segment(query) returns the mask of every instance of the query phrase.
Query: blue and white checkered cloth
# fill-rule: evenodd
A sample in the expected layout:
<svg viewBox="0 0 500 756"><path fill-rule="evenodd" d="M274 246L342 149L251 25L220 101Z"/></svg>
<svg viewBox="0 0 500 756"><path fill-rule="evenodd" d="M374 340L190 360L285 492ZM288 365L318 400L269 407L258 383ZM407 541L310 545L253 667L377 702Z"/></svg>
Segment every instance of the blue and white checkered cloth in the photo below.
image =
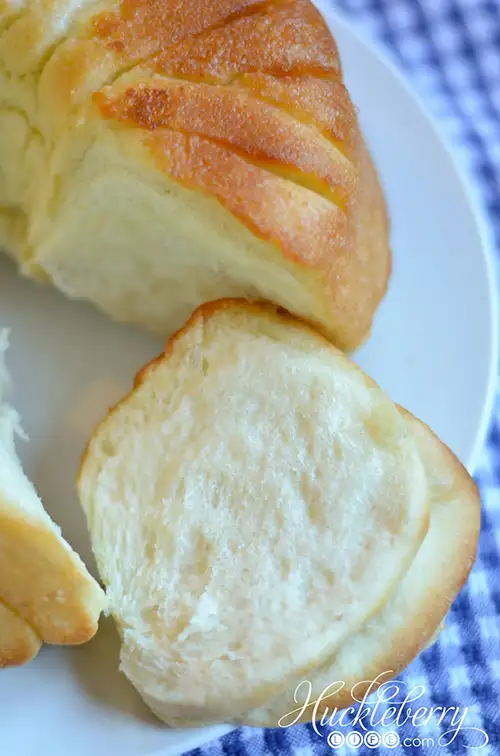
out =
<svg viewBox="0 0 500 756"><path fill-rule="evenodd" d="M493 229L498 261L500 257L500 0L330 0L333 6L384 44L439 122L458 160L480 188L485 212ZM500 756L500 402L497 398L492 426L476 477L482 493L483 521L478 559L466 586L455 603L448 618L446 631L435 645L420 656L403 675L403 695L416 686L423 686L425 693L412 707L456 707L455 725L465 713L464 726L485 730L490 741L477 752L484 756ZM454 712L450 710L439 726L437 713L426 728L407 724L394 728L400 741L399 746L387 739L378 746L376 735L366 744L359 745L354 730L365 736L363 726L336 728L342 735L326 740L331 729L327 725L319 736L310 724L267 731L243 727L193 752L189 756L301 756L391 754L398 756L422 756L469 753L468 745L480 746L485 738L477 731L463 729L452 741L452 735L447 735ZM381 736L388 728L374 726Z"/></svg>

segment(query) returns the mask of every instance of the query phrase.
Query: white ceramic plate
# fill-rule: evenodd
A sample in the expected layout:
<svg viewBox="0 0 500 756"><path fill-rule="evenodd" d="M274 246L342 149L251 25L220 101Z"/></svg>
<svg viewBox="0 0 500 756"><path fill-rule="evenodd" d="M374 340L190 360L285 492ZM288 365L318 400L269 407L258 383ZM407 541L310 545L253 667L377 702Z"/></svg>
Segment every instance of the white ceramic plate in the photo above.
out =
<svg viewBox="0 0 500 756"><path fill-rule="evenodd" d="M449 156L426 117L398 75L338 19L330 16L343 58L347 81L381 172L393 217L394 269L389 295L381 308L370 343L359 354L359 362L399 402L428 422L470 467L483 438L493 392L493 369L496 365L496 313L485 239L472 210L469 198ZM0 324L13 327L9 363L15 382L15 401L32 442L21 449L22 458L47 507L71 543L93 567L83 519L77 504L73 482L85 441L96 422L129 387L135 372L161 350L161 343L141 331L115 325L86 305L68 302L53 291L19 279L11 264L0 262ZM81 756L177 754L223 733L227 728L169 732L149 715L131 687L118 672L118 641L111 621L105 621L94 641L79 649L46 648L25 668L0 672L0 749L11 756Z"/></svg>

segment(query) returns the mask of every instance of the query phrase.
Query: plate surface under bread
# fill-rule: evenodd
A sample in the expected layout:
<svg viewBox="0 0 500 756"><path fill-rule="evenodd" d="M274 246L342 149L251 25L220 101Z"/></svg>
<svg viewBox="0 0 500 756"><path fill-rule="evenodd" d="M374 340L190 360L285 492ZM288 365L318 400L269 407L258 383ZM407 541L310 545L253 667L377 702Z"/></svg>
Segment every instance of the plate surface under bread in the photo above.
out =
<svg viewBox="0 0 500 756"><path fill-rule="evenodd" d="M428 423L471 469L482 444L494 390L497 313L486 237L475 216L466 190L435 130L398 75L339 20L329 13L342 56L348 88L360 111L361 121L385 186L393 222L394 271L389 294L377 317L372 339L356 357L362 366L398 402ZM3 259L0 263L0 324L12 327L9 367L15 384L14 400L32 443L20 447L21 456L46 505L73 546L89 561L89 546L73 483L86 438L108 407L124 394L138 369L161 350L161 342L137 330L114 325L87 306L68 302L55 292L18 279L13 266ZM181 753L224 732L224 728L169 732L148 713L132 688L118 672L118 642L111 620L105 620L96 638L84 648L66 649L45 648L30 666L0 672L1 743L8 756L65 756L70 742L72 756L104 756L113 751L125 756L156 756Z"/></svg>

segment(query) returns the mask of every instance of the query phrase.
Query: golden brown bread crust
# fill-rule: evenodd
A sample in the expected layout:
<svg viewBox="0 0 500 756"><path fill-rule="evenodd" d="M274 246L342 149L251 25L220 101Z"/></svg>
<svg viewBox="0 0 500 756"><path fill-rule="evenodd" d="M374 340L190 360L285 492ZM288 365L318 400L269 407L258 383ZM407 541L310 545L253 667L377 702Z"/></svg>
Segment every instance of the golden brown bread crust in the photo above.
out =
<svg viewBox="0 0 500 756"><path fill-rule="evenodd" d="M2 548L0 552L0 598L28 623L45 643L79 645L89 640L96 634L100 614L105 605L104 593L86 570L80 559L60 538L56 531L35 521L31 523L25 515L16 516L3 511L0 515L0 531L2 535Z"/></svg>
<svg viewBox="0 0 500 756"><path fill-rule="evenodd" d="M387 212L376 172L362 139L354 108L344 87L337 47L319 13L307 0L291 0L264 2L224 2L204 13L206 2L191 0L175 5L165 1L160 7L146 2L135 7L123 2L120 13L94 19L94 35L108 48L127 58L148 57L138 70L142 75L125 87L117 83L94 94L94 102L103 118L117 121L129 128L140 128L157 168L185 186L215 195L224 207L261 238L279 247L286 258L317 273L329 316L337 326L329 330L316 321L316 326L349 351L368 336L373 314L385 292L390 273L389 226Z"/></svg>
<svg viewBox="0 0 500 756"><path fill-rule="evenodd" d="M208 140L167 130L153 134L147 141L155 155L157 165L187 187L205 190L215 196L223 206L263 239L280 246L285 257L301 265L320 270L329 263L329 248L333 242L339 248L336 262L346 268L348 251L343 254L342 248L347 251L352 243L349 237L352 232L344 215L339 208L316 194L311 194L306 203L293 183L282 179L262 167L252 164L236 153ZM342 301L340 296L333 306L338 309Z"/></svg>
<svg viewBox="0 0 500 756"><path fill-rule="evenodd" d="M250 161L257 161L264 170L282 172L286 177L304 185L338 205L344 211L351 204L356 187L356 173L352 163L321 135L266 102L257 99L244 89L177 81L158 77L151 84L127 89L119 100L108 100L103 92L97 93L94 99L105 117L112 118L149 130L166 129L188 135L200 137L225 147Z"/></svg>
<svg viewBox="0 0 500 756"><path fill-rule="evenodd" d="M16 451L16 437L23 434L17 413L5 401L5 390L10 380L4 358L8 343L8 333L0 330L0 666L22 664L36 654L42 642L61 644L80 644L90 639L97 630L99 616L106 604L105 594L87 570L80 557L63 538L60 530L47 513L32 483L25 473Z"/></svg>
<svg viewBox="0 0 500 756"><path fill-rule="evenodd" d="M42 30L51 53L46 59L41 46L34 112L27 117L46 140L47 159L56 174L53 185L44 173L42 197L47 197L48 207L41 200L23 213L35 216L26 248L19 252L27 274L57 282L65 266L45 255L53 235L49 219L57 216L58 185L67 179L67 153L71 155L82 134L104 143L110 130L118 150L128 151L133 131L136 148L127 153L134 164L190 189L194 194L212 197L266 245L259 248L274 267L284 262L284 272L304 288L304 300L296 310L342 348L351 351L368 337L375 311L386 290L390 271L389 224L379 179L364 144L353 104L344 86L337 47L319 12L306 0L122 0L106 11L106 0L97 13L92 2L82 2L70 10L59 33L55 8L51 8ZM75 280L66 286L72 295L90 299L119 319L127 319L82 283L88 273L78 267L80 249L71 266ZM289 291L262 287L267 297L291 308ZM222 288L207 298L244 293L240 287ZM13 67L20 42L14 34L8 45ZM33 10L23 11L33 30L42 23ZM221 264L222 279L232 281L231 261ZM248 282L249 296L264 296L254 279ZM37 260L39 247L43 249L43 260Z"/></svg>
<svg viewBox="0 0 500 756"><path fill-rule="evenodd" d="M19 666L29 661L35 657L41 647L41 642L34 630L19 616L0 601L0 669L12 666Z"/></svg>
<svg viewBox="0 0 500 756"><path fill-rule="evenodd" d="M152 59L154 70L184 78L226 83L243 72L265 71L275 75L313 73L322 75L341 72L337 48L319 14L308 0L222 0L215 3L211 0L151 1L122 0L119 12L103 13L93 19L89 36L100 41L110 50L117 53L129 62Z"/></svg>
<svg viewBox="0 0 500 756"><path fill-rule="evenodd" d="M263 73L244 74L234 82L235 86L245 88L257 95L259 99L282 107L293 115L299 122L315 125L348 159L356 160L359 150L359 140L356 116L348 93L340 79L322 79L310 75L277 77Z"/></svg>

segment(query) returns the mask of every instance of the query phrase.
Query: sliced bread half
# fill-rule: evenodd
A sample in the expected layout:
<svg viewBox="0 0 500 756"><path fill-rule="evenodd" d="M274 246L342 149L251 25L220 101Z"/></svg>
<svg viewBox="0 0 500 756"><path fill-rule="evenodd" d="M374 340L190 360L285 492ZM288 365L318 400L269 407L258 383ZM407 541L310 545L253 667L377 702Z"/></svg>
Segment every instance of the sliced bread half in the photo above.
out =
<svg viewBox="0 0 500 756"><path fill-rule="evenodd" d="M328 662L380 612L403 581L427 534L432 490L418 440L405 416L364 373L322 337L298 321L269 307L228 300L202 306L168 345L164 353L139 373L133 390L99 426L89 444L77 482L97 561L122 638L121 667L155 713L170 725L240 720L243 712L261 706L283 692L292 690L297 678ZM442 621L441 613L430 632Z"/></svg>

